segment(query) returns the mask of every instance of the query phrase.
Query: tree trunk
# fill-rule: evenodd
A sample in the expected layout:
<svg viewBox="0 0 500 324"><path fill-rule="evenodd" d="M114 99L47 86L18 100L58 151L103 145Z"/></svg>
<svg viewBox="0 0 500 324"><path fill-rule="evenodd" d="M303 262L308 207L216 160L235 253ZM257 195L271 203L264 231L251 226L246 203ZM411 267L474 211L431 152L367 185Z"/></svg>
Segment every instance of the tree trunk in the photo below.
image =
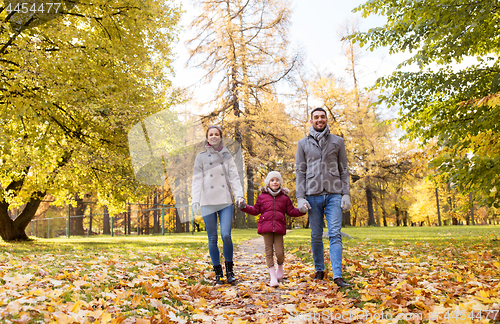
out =
<svg viewBox="0 0 500 324"><path fill-rule="evenodd" d="M472 192L470 192L469 195L469 203L471 204L470 211L470 216L471 224L474 225L475 225L474 215L474 211L473 198Z"/></svg>
<svg viewBox="0 0 500 324"><path fill-rule="evenodd" d="M142 233L142 208L140 205L136 204L136 212L137 230L137 235L141 235Z"/></svg>
<svg viewBox="0 0 500 324"><path fill-rule="evenodd" d="M0 211L0 235L4 241L24 241L28 240L28 236L26 234L24 230L26 228L20 228L14 225L14 221L9 217L7 210L2 208Z"/></svg>
<svg viewBox="0 0 500 324"><path fill-rule="evenodd" d="M45 194L41 192L35 192L32 197L39 197L37 198L31 198L30 200L26 205L23 211L18 216L14 221L9 217L8 210L9 204L4 201L0 202L0 237L5 241L25 241L29 240L25 230L33 218Z"/></svg>
<svg viewBox="0 0 500 324"><path fill-rule="evenodd" d="M388 226L387 221L387 213L385 209L383 208L382 207L383 219L383 223L384 227L387 227Z"/></svg>
<svg viewBox="0 0 500 324"><path fill-rule="evenodd" d="M387 213L385 208L384 207L384 197L382 193L381 193L379 203L380 208L382 211L382 215L384 228L388 226L387 221Z"/></svg>
<svg viewBox="0 0 500 324"><path fill-rule="evenodd" d="M150 224L149 216L150 218L150 204L149 206L150 201L150 197L147 197L146 208L144 211L143 216L143 221L144 234L149 235L150 233L149 222Z"/></svg>
<svg viewBox="0 0 500 324"><path fill-rule="evenodd" d="M127 213L126 230L126 234L130 235L131 233L131 207L129 203L127 206Z"/></svg>
<svg viewBox="0 0 500 324"><path fill-rule="evenodd" d="M253 180L254 176L254 172L253 167L249 164L247 164L247 204L253 206L255 203L255 199L254 194L255 196L254 182ZM257 224L255 220L255 217L249 216L247 216L247 223L249 228L257 228Z"/></svg>
<svg viewBox="0 0 500 324"><path fill-rule="evenodd" d="M153 204L154 211L153 214L153 224L154 222L153 229L154 227L153 233L160 233L159 226L159 211L157 207L158 205L158 190L156 190L154 191Z"/></svg>
<svg viewBox="0 0 500 324"><path fill-rule="evenodd" d="M93 217L92 212L93 214L92 205L90 205L89 208L89 219L88 230L87 230L89 235L92 235L92 225Z"/></svg>
<svg viewBox="0 0 500 324"><path fill-rule="evenodd" d="M122 213L123 217L123 227L124 229L123 234L126 235L127 233L127 225L128 211Z"/></svg>
<svg viewBox="0 0 500 324"><path fill-rule="evenodd" d="M77 203L77 204L76 208L72 209L74 214L70 217L71 229L71 235L85 235L85 233L83 225L84 215L86 207L86 203L84 202L83 198L78 197L78 195L75 195L75 199Z"/></svg>
<svg viewBox="0 0 500 324"><path fill-rule="evenodd" d="M247 204L253 206L255 203L255 199L254 195L255 195L254 183L253 179L254 175L253 169L251 166L247 166Z"/></svg>
<svg viewBox="0 0 500 324"><path fill-rule="evenodd" d="M380 226L380 216L379 209L375 207L373 211L374 213L374 215L376 226Z"/></svg>
<svg viewBox="0 0 500 324"><path fill-rule="evenodd" d="M448 203L448 210L449 214L451 217L452 225L458 225L458 220L455 215L455 212L453 211L455 207L454 204L454 195L455 194L451 193L451 188L450 184L447 185L448 195L447 199Z"/></svg>
<svg viewBox="0 0 500 324"><path fill-rule="evenodd" d="M373 194L371 189L368 185L365 190L366 194L367 203L368 215L368 226L375 226L376 224L374 216L373 203Z"/></svg>
<svg viewBox="0 0 500 324"><path fill-rule="evenodd" d="M351 216L350 211L347 211L342 213L342 227L349 226L351 226Z"/></svg>
<svg viewBox="0 0 500 324"><path fill-rule="evenodd" d="M177 208L175 210L176 223L175 232L177 233L181 233L185 230L184 229L181 222Z"/></svg>
<svg viewBox="0 0 500 324"><path fill-rule="evenodd" d="M25 232L26 228L34 217L39 206L47 193L44 191L37 191L32 194L30 199L21 213L14 221L8 215L9 204L2 199L0 201L0 236L5 241L25 241L29 239ZM49 182L51 182L57 174L59 168L66 164L71 156L72 151L63 153L62 159L58 162L56 167L49 178ZM12 190L16 193L20 191L24 182L24 178L11 182L6 188L7 191ZM29 168L27 166L25 174L28 174Z"/></svg>
<svg viewBox="0 0 500 324"><path fill-rule="evenodd" d="M436 197L437 214L438 216L438 225L441 226L442 226L440 210L439 203L439 194L437 186L435 189Z"/></svg>
<svg viewBox="0 0 500 324"><path fill-rule="evenodd" d="M104 206L103 217L103 234L108 235L112 234L111 233L110 226L110 221L109 212L107 206Z"/></svg>
<svg viewBox="0 0 500 324"><path fill-rule="evenodd" d="M400 226L400 217L399 219L400 214L400 210L398 206L399 205L395 205L396 217L396 226Z"/></svg>
<svg viewBox="0 0 500 324"><path fill-rule="evenodd" d="M248 228L247 219L247 214L242 211L236 206L237 202L235 200L233 207L234 222L233 223L234 228L238 228L242 229L244 228ZM241 138L241 134L239 130L239 127L238 122L235 127L235 135L237 142L241 145L242 145ZM237 105L237 100L236 103Z"/></svg>
<svg viewBox="0 0 500 324"><path fill-rule="evenodd" d="M407 212L406 210L402 212L403 214L403 226L408 226L408 210Z"/></svg>

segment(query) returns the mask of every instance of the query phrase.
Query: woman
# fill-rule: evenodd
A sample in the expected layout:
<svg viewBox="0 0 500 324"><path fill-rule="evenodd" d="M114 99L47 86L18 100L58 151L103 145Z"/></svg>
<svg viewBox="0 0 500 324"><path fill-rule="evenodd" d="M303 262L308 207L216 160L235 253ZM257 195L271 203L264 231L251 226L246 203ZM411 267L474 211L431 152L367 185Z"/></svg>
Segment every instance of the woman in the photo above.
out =
<svg viewBox="0 0 500 324"><path fill-rule="evenodd" d="M218 237L217 228L217 215L219 218L226 271L227 282L232 284L236 281L233 270L233 246L231 236L233 213L233 191L239 206L246 206L243 196L243 192L236 166L231 154L222 142L222 129L217 126L209 126L206 133L207 142L205 146L206 150L197 154L194 165L192 186L193 198L193 210L199 214L200 208L207 232L209 244L209 252L216 277L216 284L222 284L223 271L221 266L219 250L217 244Z"/></svg>

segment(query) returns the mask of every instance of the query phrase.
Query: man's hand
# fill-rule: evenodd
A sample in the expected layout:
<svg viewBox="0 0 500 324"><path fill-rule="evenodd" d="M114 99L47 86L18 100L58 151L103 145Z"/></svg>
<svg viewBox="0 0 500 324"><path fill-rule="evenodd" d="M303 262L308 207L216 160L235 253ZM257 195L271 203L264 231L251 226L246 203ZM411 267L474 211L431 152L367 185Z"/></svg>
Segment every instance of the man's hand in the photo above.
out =
<svg viewBox="0 0 500 324"><path fill-rule="evenodd" d="M308 201L304 198L300 197L301 198L297 198L298 202L298 207L300 212L305 213L309 210L311 209L311 207Z"/></svg>
<svg viewBox="0 0 500 324"><path fill-rule="evenodd" d="M306 212L307 214L308 209L305 204L302 206L298 207L298 208L300 212L305 214Z"/></svg>
<svg viewBox="0 0 500 324"><path fill-rule="evenodd" d="M343 211L348 211L350 209L351 205L350 196L348 195L343 195L342 198L341 203L341 207Z"/></svg>

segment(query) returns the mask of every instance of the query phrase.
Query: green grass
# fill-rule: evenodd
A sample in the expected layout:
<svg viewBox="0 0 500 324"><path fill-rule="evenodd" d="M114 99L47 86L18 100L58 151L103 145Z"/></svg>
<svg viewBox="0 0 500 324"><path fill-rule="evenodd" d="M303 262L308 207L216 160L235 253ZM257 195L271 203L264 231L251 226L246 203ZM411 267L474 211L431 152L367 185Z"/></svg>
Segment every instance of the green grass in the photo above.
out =
<svg viewBox="0 0 500 324"><path fill-rule="evenodd" d="M192 252L208 251L208 241L206 232L195 232L194 234L188 233L178 233L162 235L116 236L72 237L68 238L64 237L48 239L36 238L32 241L19 243L7 243L0 240L0 251L20 255L30 255L42 253L78 253L78 251L93 251L97 254L101 251L115 252L117 253L138 252L150 255L154 255L168 251L168 255L162 256L167 259L188 255ZM344 249L360 245L395 246L412 245L430 245L440 248L446 247L452 244L458 247L464 245L473 246L479 244L487 247L500 248L500 226L454 226L432 227L352 227L342 228L343 232L350 235L353 239L343 238ZM285 246L288 251L297 249L296 255L308 262L313 262L310 250L310 229L295 229L288 232L285 238ZM233 242L236 246L242 242L259 236L254 229L232 229L232 236Z"/></svg>
<svg viewBox="0 0 500 324"><path fill-rule="evenodd" d="M194 233L177 233L162 235L118 236L113 237L104 235L89 237L63 237L47 239L41 238L33 238L34 241L10 243L0 241L0 252L6 252L16 254L47 253L73 253L80 250L93 250L97 252L100 250L106 250L112 252L124 252L128 251L139 252L145 252L153 254L168 251L172 257L183 255L188 251L208 250L208 240L206 232L196 232ZM258 236L255 229L234 229L231 234L234 244L237 245ZM221 243L220 232L219 233L219 243Z"/></svg>
<svg viewBox="0 0 500 324"><path fill-rule="evenodd" d="M343 232L351 236L352 238L343 238L343 242L344 250L348 251L351 248L362 246L368 247L373 250L402 246L409 246L417 249L422 253L430 253L434 250L439 252L452 246L459 248L484 250L482 249L492 249L498 251L500 248L500 226L496 225L490 225L486 226L453 226L431 227L347 227L342 229ZM310 229L295 229L287 232L285 239L285 249L288 251L295 251L294 254L306 262L312 263L312 256L310 244ZM327 243L328 239L324 237L325 249L329 246ZM328 230L325 228L324 233Z"/></svg>
<svg viewBox="0 0 500 324"><path fill-rule="evenodd" d="M341 231L351 236L354 239L344 238L343 241L344 246L349 246L363 242L375 242L380 244L399 245L419 243L427 243L439 245L448 244L449 242L473 244L489 242L495 246L500 240L500 226L496 225L490 225L486 226L453 226L431 227L345 227ZM310 229L295 229L288 232L285 238L288 245L298 248L299 246L306 245L310 242ZM328 231L325 227L324 233Z"/></svg>
<svg viewBox="0 0 500 324"><path fill-rule="evenodd" d="M391 243L396 244L416 243L416 242L442 245L453 241L457 243L476 243L496 240L500 239L500 226L490 225L486 226L453 226L431 227L348 227L341 230L358 240L366 240L367 238L372 241L376 241L385 244Z"/></svg>

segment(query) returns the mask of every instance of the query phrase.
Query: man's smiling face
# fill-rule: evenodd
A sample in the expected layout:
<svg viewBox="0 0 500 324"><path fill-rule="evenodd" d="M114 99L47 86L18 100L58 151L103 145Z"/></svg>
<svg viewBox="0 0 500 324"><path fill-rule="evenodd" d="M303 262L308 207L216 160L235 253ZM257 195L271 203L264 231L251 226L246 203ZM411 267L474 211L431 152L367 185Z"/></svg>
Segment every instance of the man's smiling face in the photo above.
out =
<svg viewBox="0 0 500 324"><path fill-rule="evenodd" d="M310 121L311 124L316 131L321 132L323 131L328 123L328 120L326 115L325 112L319 110L314 112L313 111L312 117Z"/></svg>

